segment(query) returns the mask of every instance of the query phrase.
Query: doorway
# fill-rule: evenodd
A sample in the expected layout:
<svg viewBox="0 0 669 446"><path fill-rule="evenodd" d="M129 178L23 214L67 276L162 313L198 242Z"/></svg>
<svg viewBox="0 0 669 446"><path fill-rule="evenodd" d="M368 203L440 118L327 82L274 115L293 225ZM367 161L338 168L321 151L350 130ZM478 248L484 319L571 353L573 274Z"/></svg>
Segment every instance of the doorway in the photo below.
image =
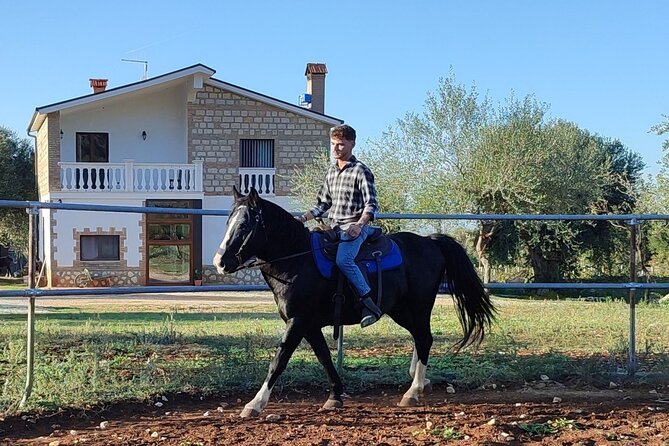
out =
<svg viewBox="0 0 669 446"><path fill-rule="evenodd" d="M145 250L145 276L147 285L192 285L195 270L202 270L201 247L201 215L183 214L146 214L146 222L144 246ZM201 209L201 200L177 200L146 200L146 207Z"/></svg>

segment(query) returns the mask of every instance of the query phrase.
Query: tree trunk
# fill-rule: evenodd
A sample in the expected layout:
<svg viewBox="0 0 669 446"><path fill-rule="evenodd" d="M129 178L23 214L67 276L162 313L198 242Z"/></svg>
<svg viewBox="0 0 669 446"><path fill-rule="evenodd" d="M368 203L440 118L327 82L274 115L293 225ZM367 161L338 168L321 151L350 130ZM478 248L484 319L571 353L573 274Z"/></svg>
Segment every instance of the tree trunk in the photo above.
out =
<svg viewBox="0 0 669 446"><path fill-rule="evenodd" d="M560 268L560 262L559 255L550 255L551 253L544 255L544 253L540 247L537 246L530 248L530 254L534 277L534 282L544 283L557 282L561 281Z"/></svg>
<svg viewBox="0 0 669 446"><path fill-rule="evenodd" d="M487 256L487 251L491 241L494 230L494 224L481 223L479 235L477 240L476 249L480 266L482 267L483 283L490 283L491 279L491 270L490 263Z"/></svg>

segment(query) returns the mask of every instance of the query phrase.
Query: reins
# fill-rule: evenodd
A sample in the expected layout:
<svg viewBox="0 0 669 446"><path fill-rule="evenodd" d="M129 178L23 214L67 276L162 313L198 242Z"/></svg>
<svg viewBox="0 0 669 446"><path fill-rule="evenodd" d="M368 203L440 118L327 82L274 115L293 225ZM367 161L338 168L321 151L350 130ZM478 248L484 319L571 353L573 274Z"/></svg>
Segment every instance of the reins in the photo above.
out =
<svg viewBox="0 0 669 446"><path fill-rule="evenodd" d="M269 242L267 235L267 231L261 209L259 209L254 218L255 221L253 229L247 234L239 249L235 255L241 265L235 272L249 269L258 268L262 266L295 258L318 251L325 250L326 247L311 249L270 260L257 262L257 259L245 264L241 262L242 251L253 237L259 224L262 225L266 243ZM291 284L292 282L274 276L266 272L264 273L285 284ZM338 240L331 243L331 245L337 245L344 242L349 242L354 240L347 240L343 241L338 239Z"/></svg>
<svg viewBox="0 0 669 446"><path fill-rule="evenodd" d="M314 252L314 249L309 250L286 256L277 258L272 260L257 262L258 261L253 261L242 266L234 272L246 269L254 268L281 261L302 256L310 253ZM318 248L319 251L325 248Z"/></svg>

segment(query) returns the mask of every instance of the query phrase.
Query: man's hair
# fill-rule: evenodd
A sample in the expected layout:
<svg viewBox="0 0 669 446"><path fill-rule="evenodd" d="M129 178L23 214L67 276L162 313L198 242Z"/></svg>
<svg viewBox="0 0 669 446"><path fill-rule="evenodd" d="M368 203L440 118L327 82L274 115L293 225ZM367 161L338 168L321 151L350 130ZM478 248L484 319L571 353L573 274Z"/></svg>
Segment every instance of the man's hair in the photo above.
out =
<svg viewBox="0 0 669 446"><path fill-rule="evenodd" d="M330 128L330 137L338 138L342 138L349 141L356 141L356 132L354 128L346 124L342 124L344 125L340 125Z"/></svg>

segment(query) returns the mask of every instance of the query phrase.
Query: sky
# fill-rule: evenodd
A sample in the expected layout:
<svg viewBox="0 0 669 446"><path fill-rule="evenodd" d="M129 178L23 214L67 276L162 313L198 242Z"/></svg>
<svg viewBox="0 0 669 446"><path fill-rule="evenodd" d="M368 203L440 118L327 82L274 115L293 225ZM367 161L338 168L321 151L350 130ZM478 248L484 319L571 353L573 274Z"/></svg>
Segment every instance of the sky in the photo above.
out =
<svg viewBox="0 0 669 446"><path fill-rule="evenodd" d="M91 93L88 78L109 78L109 88L139 81L144 65L120 61L124 59L147 60L149 78L200 63L217 71L214 77L294 104L307 87L304 72L307 62L326 63L329 72L326 79L326 114L345 120L358 130L358 147L379 139L384 131L409 112L421 112L427 93L436 89L440 79L454 73L458 82L475 88L496 102L529 94L548 104L550 117L571 121L590 132L619 140L643 157L648 175L658 173L663 138L648 131L669 113L669 1L561 0L419 1L372 0L304 1L125 1L30 1L0 0L3 21L0 26L0 124L25 138L34 108Z"/></svg>

